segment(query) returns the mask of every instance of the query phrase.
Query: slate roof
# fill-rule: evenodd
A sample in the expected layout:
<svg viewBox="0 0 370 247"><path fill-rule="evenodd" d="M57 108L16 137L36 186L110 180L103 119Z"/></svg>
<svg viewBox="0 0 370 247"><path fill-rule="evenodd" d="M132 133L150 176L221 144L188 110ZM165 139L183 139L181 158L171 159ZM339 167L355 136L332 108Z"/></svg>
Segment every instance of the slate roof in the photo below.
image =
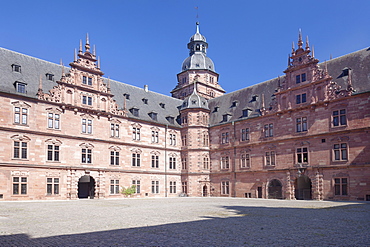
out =
<svg viewBox="0 0 370 247"><path fill-rule="evenodd" d="M53 86L57 85L55 81L61 78L62 70L62 66L57 64L46 61L19 53L2 48L0 48L0 91L14 94L18 94L32 98L36 98L40 77L42 78L43 91L48 92ZM210 126L218 125L227 122L256 117L260 116L259 110L262 106L262 94L264 95L265 103L265 107L268 108L278 85L278 77L270 80L232 92L208 101L208 106L210 110ZM129 117L162 124L166 124L181 127L176 121L179 114L179 110L183 103L182 100L177 99L120 82L111 79L111 91L115 96L114 98L119 106L119 108L123 108L124 103L123 94L130 94L130 99L126 101L126 109L137 108L140 116L136 117L129 111ZM327 61L328 73L333 77L333 81L337 82L342 88L346 88L347 84L347 76L342 72L347 68L351 69L352 77L352 83L355 90L354 94L358 94L370 91L370 48L367 48ZM27 83L27 90L26 94L21 94L16 92L15 81ZM21 66L21 73L12 71L12 64L16 64ZM152 113L157 113L158 118L156 122L147 114ZM54 81L47 80L46 73L50 73L54 75ZM243 117L243 110L249 110L249 117ZM175 121L172 125L166 117L173 117ZM325 69L325 63L323 62L319 64L320 69ZM227 120L223 123L223 115L228 115ZM65 73L68 73L69 68L65 67ZM282 76L280 81L284 81L284 76ZM142 100L147 98L147 104ZM104 77L106 84L108 80Z"/></svg>
<svg viewBox="0 0 370 247"><path fill-rule="evenodd" d="M245 88L209 100L209 107L211 111L210 116L210 125L212 126L243 119L242 114L244 109L251 109L249 118L257 117L261 115L259 111L262 106L262 94L264 94L265 102L265 107L268 108L272 100L273 95L278 86L278 77L270 80ZM347 68L351 69L352 75L352 84L354 89L356 90L353 95L370 91L370 48L366 48L361 50L327 61L328 73L333 77L333 81L337 82L344 90L347 86L347 80L348 76L344 76L343 70ZM320 69L325 69L325 62L319 64ZM224 121L223 115L229 114L228 120ZM283 75L280 79L282 83L285 78ZM233 102L235 102L235 106L233 106Z"/></svg>
<svg viewBox="0 0 370 247"><path fill-rule="evenodd" d="M41 74L43 91L47 92L58 84L55 82L60 79L62 75L62 66L57 64L19 53L2 48L0 48L0 91L8 93L17 94L32 98L37 98L37 93ZM157 123L180 127L176 120L179 114L178 107L182 105L182 100L150 91L110 79L111 91L120 109L124 106L123 94L130 94L130 99L126 101L126 109L136 108L139 109L139 116L135 117L130 111L127 116L134 118ZM18 93L15 86L15 81L26 83L26 94ZM11 69L13 64L21 65L21 72L16 72ZM47 80L46 74L50 73L54 75L54 81ZM157 119L155 122L149 115L149 113L157 113ZM175 121L173 125L166 117L173 117ZM65 67L65 73L67 74L70 68ZM104 77L104 82L108 84L108 79ZM144 103L142 99L147 99L147 104Z"/></svg>

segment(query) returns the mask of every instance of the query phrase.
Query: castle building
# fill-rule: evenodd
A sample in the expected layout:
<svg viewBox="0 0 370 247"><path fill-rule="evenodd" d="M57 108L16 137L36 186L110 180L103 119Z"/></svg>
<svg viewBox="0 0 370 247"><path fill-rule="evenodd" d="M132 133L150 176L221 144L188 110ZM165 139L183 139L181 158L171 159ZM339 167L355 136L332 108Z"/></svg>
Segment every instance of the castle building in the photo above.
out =
<svg viewBox="0 0 370 247"><path fill-rule="evenodd" d="M15 200L99 198L124 198L121 189L135 185L135 197L211 196L319 200L370 200L370 49L364 49L321 63L316 59L307 39L304 43L300 32L297 47L293 46L284 75L228 94L220 85L213 61L207 55L208 44L197 23L195 33L188 44L189 56L184 61L171 97L150 91L148 87L140 88L104 77L95 49L91 50L89 38L79 48L68 67L0 48L0 200Z"/></svg>

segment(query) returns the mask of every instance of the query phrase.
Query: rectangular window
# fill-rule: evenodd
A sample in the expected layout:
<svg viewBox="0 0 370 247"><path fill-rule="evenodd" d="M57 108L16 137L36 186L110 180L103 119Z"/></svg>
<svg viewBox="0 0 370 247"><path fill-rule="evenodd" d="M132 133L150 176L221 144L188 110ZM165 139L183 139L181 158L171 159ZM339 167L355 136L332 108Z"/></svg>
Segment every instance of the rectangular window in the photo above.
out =
<svg viewBox="0 0 370 247"><path fill-rule="evenodd" d="M265 155L265 162L266 166L275 166L275 152L273 151L269 152L266 152Z"/></svg>
<svg viewBox="0 0 370 247"><path fill-rule="evenodd" d="M91 87L92 83L92 78L89 77L88 80L88 85L90 85Z"/></svg>
<svg viewBox="0 0 370 247"><path fill-rule="evenodd" d="M264 125L265 138L266 137L272 137L274 133L273 132L273 124L272 123Z"/></svg>
<svg viewBox="0 0 370 247"><path fill-rule="evenodd" d="M296 131L299 132L306 132L307 130L307 117L303 117L301 118L297 118L296 121Z"/></svg>
<svg viewBox="0 0 370 247"><path fill-rule="evenodd" d="M14 158L19 159L27 159L27 146L28 146L27 142L24 142L14 141L14 147L13 152L14 150L13 156Z"/></svg>
<svg viewBox="0 0 370 247"><path fill-rule="evenodd" d="M159 193L159 181L152 181L152 185L151 190L153 194L155 193Z"/></svg>
<svg viewBox="0 0 370 247"><path fill-rule="evenodd" d="M301 74L301 82L305 82L306 80L306 73L302 73L304 74Z"/></svg>
<svg viewBox="0 0 370 247"><path fill-rule="evenodd" d="M55 194L53 195L58 195L59 193L59 178L47 178L47 194L50 195Z"/></svg>
<svg viewBox="0 0 370 247"><path fill-rule="evenodd" d="M91 164L92 162L92 149L83 148L82 151L82 157L81 161L82 163L86 163Z"/></svg>
<svg viewBox="0 0 370 247"><path fill-rule="evenodd" d="M221 143L224 144L229 143L229 132L225 132L221 134Z"/></svg>
<svg viewBox="0 0 370 247"><path fill-rule="evenodd" d="M152 143L158 143L159 141L159 136L158 131L152 131Z"/></svg>
<svg viewBox="0 0 370 247"><path fill-rule="evenodd" d="M140 158L141 160L140 154L136 153L133 153L132 156L132 166L136 167L140 167Z"/></svg>
<svg viewBox="0 0 370 247"><path fill-rule="evenodd" d="M174 181L170 181L170 193L176 193L176 182Z"/></svg>
<svg viewBox="0 0 370 247"><path fill-rule="evenodd" d="M136 194L140 193L141 190L140 185L140 180L132 180L132 185L135 186L135 193L138 193Z"/></svg>
<svg viewBox="0 0 370 247"><path fill-rule="evenodd" d="M209 169L209 157L204 157L203 160L203 169Z"/></svg>
<svg viewBox="0 0 370 247"><path fill-rule="evenodd" d="M244 141L249 140L249 128L244 128L246 129L242 129L241 132L241 141Z"/></svg>
<svg viewBox="0 0 370 247"><path fill-rule="evenodd" d="M82 82L83 84L87 84L87 77L85 76L82 77Z"/></svg>
<svg viewBox="0 0 370 247"><path fill-rule="evenodd" d="M187 194L187 182L182 182L182 193Z"/></svg>
<svg viewBox="0 0 370 247"><path fill-rule="evenodd" d="M305 103L307 100L306 93L300 95L296 95L296 104L298 104Z"/></svg>
<svg viewBox="0 0 370 247"><path fill-rule="evenodd" d="M221 194L224 195L228 195L229 193L229 181L222 181L221 184Z"/></svg>
<svg viewBox="0 0 370 247"><path fill-rule="evenodd" d="M18 124L27 125L28 113L28 109L26 108L15 107L14 123Z"/></svg>
<svg viewBox="0 0 370 247"><path fill-rule="evenodd" d="M111 151L110 154L110 165L118 165L116 166L120 165L119 160L119 152L113 151Z"/></svg>
<svg viewBox="0 0 370 247"><path fill-rule="evenodd" d="M297 163L308 163L308 148L304 147L302 148L297 148L296 155L297 153Z"/></svg>
<svg viewBox="0 0 370 247"><path fill-rule="evenodd" d="M187 135L183 135L182 138L182 146L186 146L187 144Z"/></svg>
<svg viewBox="0 0 370 247"><path fill-rule="evenodd" d="M119 184L119 180L110 180L110 194L118 194L120 193Z"/></svg>
<svg viewBox="0 0 370 247"><path fill-rule="evenodd" d="M229 157L227 156L225 156L221 158L221 169L229 169Z"/></svg>
<svg viewBox="0 0 370 247"><path fill-rule="evenodd" d="M134 127L133 130L133 140L140 140L140 128L138 128Z"/></svg>
<svg viewBox="0 0 370 247"><path fill-rule="evenodd" d="M17 195L21 194L22 195L26 195L27 193L27 177L13 177L13 195Z"/></svg>
<svg viewBox="0 0 370 247"><path fill-rule="evenodd" d="M91 134L92 132L92 120L88 119L82 119L82 133L86 133Z"/></svg>
<svg viewBox="0 0 370 247"><path fill-rule="evenodd" d="M187 159L188 158L184 157L182 159L182 168L183 170L187 169Z"/></svg>
<svg viewBox="0 0 370 247"><path fill-rule="evenodd" d="M341 143L339 144L334 144L334 149L333 147L334 155L334 161L347 161L348 159L348 151L347 144L345 143Z"/></svg>
<svg viewBox="0 0 370 247"><path fill-rule="evenodd" d="M299 84L301 82L300 77L300 75L297 75L296 78L296 84Z"/></svg>
<svg viewBox="0 0 370 247"><path fill-rule="evenodd" d="M152 155L151 158L151 167L154 168L159 168L159 156L157 155Z"/></svg>
<svg viewBox="0 0 370 247"><path fill-rule="evenodd" d="M47 160L50 161L60 161L60 154L59 156L60 152L60 147L57 145L47 145Z"/></svg>
<svg viewBox="0 0 370 247"><path fill-rule="evenodd" d="M176 135L174 134L170 134L169 137L169 145L176 146Z"/></svg>
<svg viewBox="0 0 370 247"><path fill-rule="evenodd" d="M113 124L109 125L112 127L110 127L111 131L111 137L115 137L119 138L119 124Z"/></svg>
<svg viewBox="0 0 370 247"><path fill-rule="evenodd" d="M169 160L169 169L176 169L176 158L174 157L170 157Z"/></svg>
<svg viewBox="0 0 370 247"><path fill-rule="evenodd" d="M60 127L60 116L59 114L49 113L48 114L48 128L50 128L59 129Z"/></svg>
<svg viewBox="0 0 370 247"><path fill-rule="evenodd" d="M347 125L346 110L344 109L339 110L333 111L333 126L343 126Z"/></svg>
<svg viewBox="0 0 370 247"><path fill-rule="evenodd" d="M334 178L334 187L335 195L348 195L348 179L346 178Z"/></svg>
<svg viewBox="0 0 370 247"><path fill-rule="evenodd" d="M24 83L17 82L16 85L16 89L18 93L22 93L25 94L26 92L26 84Z"/></svg>
<svg viewBox="0 0 370 247"><path fill-rule="evenodd" d="M242 154L241 156L240 163L240 167L243 168L249 168L250 166L250 155L248 154Z"/></svg>

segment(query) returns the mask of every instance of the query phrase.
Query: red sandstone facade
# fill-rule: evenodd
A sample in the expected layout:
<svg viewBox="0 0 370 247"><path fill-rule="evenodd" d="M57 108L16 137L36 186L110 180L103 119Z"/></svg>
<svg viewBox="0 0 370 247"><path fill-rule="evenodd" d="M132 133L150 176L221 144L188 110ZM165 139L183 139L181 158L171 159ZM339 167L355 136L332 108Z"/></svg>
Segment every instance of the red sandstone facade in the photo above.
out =
<svg viewBox="0 0 370 247"><path fill-rule="evenodd" d="M140 89L104 78L95 52L91 52L88 38L83 52L82 44L69 69L64 67L2 49L1 73L0 96L0 200L70 199L85 198L113 198L124 197L120 192L122 187L136 186L135 197L192 196L217 196L288 199L341 200L370 200L370 86L368 76L370 69L370 51L365 49L322 64L315 58L307 40L304 48L300 34L297 49L293 47L284 77L276 78L226 95L218 83L218 75L214 70L213 63L206 55L207 44L198 27L188 45L190 57L183 62L183 71L178 74L178 84L172 92L173 98L152 93L146 88Z"/></svg>

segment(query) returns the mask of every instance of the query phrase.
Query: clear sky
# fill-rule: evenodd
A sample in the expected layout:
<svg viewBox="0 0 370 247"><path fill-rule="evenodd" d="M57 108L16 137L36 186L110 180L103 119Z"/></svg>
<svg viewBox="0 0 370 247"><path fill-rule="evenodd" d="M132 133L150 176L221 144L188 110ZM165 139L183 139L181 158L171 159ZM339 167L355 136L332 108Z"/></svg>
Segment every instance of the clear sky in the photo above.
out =
<svg viewBox="0 0 370 247"><path fill-rule="evenodd" d="M315 47L315 55L321 62L347 54L370 46L370 0L364 0L320 0L299 1L286 0L282 1L274 0L268 1L228 0L73 0L54 1L50 0L27 0L7 1L3 0L0 6L0 46L15 51L57 63L62 59L66 66L73 60L74 49L78 48L80 39L84 40L87 32L90 37L90 44L96 45L97 54L101 59L101 68L106 77L140 87L148 83L150 90L168 95L177 83L176 74L180 72L182 62L188 55L187 43L194 32L198 6L198 19L200 23L200 31L207 39L209 45L208 55L214 62L216 71L220 74L219 82L226 91L230 92L282 75L287 65L287 58L294 40L296 44L300 27L304 38L309 35L310 45Z"/></svg>

